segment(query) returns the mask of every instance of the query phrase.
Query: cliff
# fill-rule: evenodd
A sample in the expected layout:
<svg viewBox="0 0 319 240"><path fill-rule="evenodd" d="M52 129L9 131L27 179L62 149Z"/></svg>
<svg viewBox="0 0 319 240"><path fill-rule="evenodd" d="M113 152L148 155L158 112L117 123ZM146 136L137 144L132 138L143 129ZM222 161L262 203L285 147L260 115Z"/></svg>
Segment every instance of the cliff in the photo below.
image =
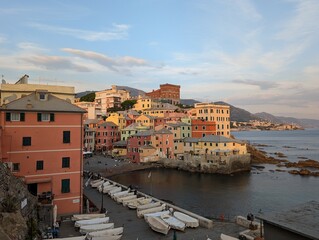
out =
<svg viewBox="0 0 319 240"><path fill-rule="evenodd" d="M33 226L33 233L35 230L35 219L37 219L37 201L36 197L30 194L25 184L22 180L17 178L7 169L3 163L0 163L0 231L0 235L1 239L6 239L23 240L28 238L32 236L31 231Z"/></svg>

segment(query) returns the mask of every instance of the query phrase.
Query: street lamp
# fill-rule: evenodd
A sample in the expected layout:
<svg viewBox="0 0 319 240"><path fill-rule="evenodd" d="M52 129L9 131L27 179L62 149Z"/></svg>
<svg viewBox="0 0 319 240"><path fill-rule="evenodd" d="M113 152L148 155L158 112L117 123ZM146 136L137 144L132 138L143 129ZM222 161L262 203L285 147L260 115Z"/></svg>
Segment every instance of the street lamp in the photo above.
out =
<svg viewBox="0 0 319 240"><path fill-rule="evenodd" d="M104 197L103 196L104 192L103 194L104 186L104 185L102 182L102 188L101 186L102 191L101 189L102 199L101 204L100 213L104 213L104 207L103 204L104 206L103 201Z"/></svg>

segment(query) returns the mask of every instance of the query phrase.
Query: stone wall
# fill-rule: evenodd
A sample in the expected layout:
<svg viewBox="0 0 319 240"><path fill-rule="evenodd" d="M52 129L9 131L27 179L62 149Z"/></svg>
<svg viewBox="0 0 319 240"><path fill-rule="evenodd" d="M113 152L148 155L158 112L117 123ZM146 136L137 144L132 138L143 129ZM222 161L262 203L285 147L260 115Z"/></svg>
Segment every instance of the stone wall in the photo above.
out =
<svg viewBox="0 0 319 240"><path fill-rule="evenodd" d="M239 155L221 156L199 155L194 155L188 154L190 155L184 155L184 160L167 159L163 159L159 161L164 167L171 168L175 168L187 171L194 172L210 173L227 174L231 174L237 172L246 171L250 171L251 161L250 154Z"/></svg>
<svg viewBox="0 0 319 240"><path fill-rule="evenodd" d="M27 187L24 182L20 179L13 176L11 172L0 161L0 228L12 239L25 239L28 233L27 221L30 219L37 219L37 201L36 197L32 195L28 192ZM7 213L7 209L4 209L2 205L3 203L9 196L13 196L13 203L16 207L17 211L12 213Z"/></svg>

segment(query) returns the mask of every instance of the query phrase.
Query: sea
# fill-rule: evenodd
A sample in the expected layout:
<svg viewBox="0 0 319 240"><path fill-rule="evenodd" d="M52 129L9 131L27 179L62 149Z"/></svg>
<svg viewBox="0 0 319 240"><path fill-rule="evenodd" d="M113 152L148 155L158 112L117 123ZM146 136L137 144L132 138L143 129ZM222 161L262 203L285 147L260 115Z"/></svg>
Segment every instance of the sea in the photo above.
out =
<svg viewBox="0 0 319 240"><path fill-rule="evenodd" d="M116 176L111 179L128 186L131 185L135 186L141 191L152 195L155 197L172 202L176 205L198 214L211 218L219 218L222 216L231 220L234 216L241 215L245 216L249 213L255 214L284 210L299 204L314 200L319 201L319 177L292 175L287 172L288 169L269 164L261 164L259 168L254 168L249 172L239 173L231 175L223 175L192 173L170 169L156 169L139 171ZM308 129L297 131L251 131L231 132L238 139L244 140L264 151L270 156L275 156L276 151L284 154L286 159L290 161L296 161L308 159L319 160L319 129ZM279 169L284 171L277 171Z"/></svg>

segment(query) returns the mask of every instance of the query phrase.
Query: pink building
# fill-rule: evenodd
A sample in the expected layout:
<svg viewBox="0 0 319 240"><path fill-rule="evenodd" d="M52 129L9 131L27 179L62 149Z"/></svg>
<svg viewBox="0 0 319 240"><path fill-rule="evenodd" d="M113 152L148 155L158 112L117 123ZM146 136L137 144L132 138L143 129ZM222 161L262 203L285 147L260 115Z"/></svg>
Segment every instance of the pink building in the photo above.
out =
<svg viewBox="0 0 319 240"><path fill-rule="evenodd" d="M114 143L120 140L120 133L117 125L112 122L104 122L99 124L98 123L96 130L96 134L95 138L96 144L96 150L104 151L109 150L111 150L113 147L113 143Z"/></svg>
<svg viewBox="0 0 319 240"><path fill-rule="evenodd" d="M1 107L0 124L0 130L1 152L0 158L2 162L6 162L16 176L22 178L27 185L30 192L37 196L46 196L47 203L57 205L58 215L68 215L81 212L82 206L82 168L83 118L84 110L64 100L58 98L45 91L36 91L36 92L9 103Z"/></svg>
<svg viewBox="0 0 319 240"><path fill-rule="evenodd" d="M132 136L128 138L127 149L127 156L132 162L139 163L140 161L140 155L139 150L141 146L143 146L150 145L151 141L151 137L153 133L153 130L150 130L146 131L141 131Z"/></svg>

